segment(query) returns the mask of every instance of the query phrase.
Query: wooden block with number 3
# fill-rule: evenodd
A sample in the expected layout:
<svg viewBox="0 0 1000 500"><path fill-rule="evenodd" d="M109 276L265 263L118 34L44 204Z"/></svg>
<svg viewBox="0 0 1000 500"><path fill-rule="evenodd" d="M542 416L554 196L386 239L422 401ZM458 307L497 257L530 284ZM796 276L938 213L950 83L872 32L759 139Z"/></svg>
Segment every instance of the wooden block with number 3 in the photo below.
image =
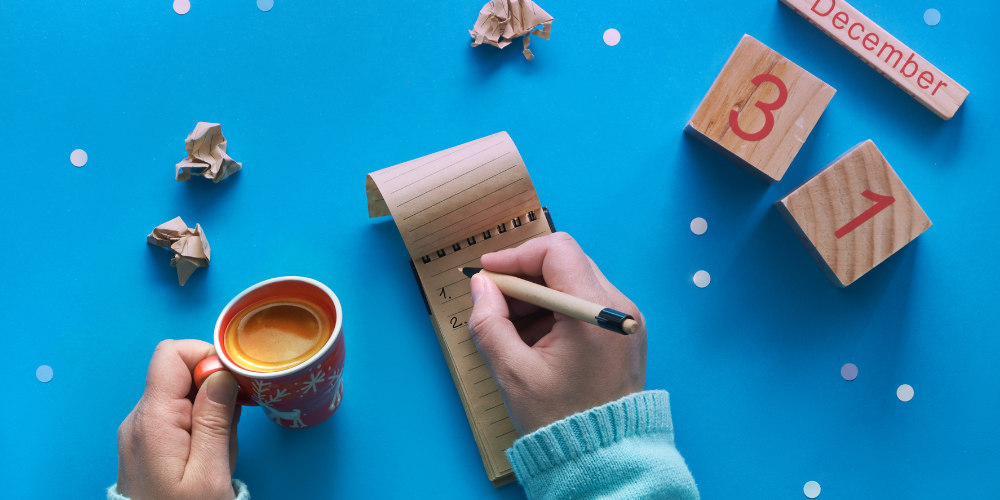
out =
<svg viewBox="0 0 1000 500"><path fill-rule="evenodd" d="M872 141L868 140L854 147L775 204L834 285L844 287L850 284L927 230L933 224Z"/></svg>
<svg viewBox="0 0 1000 500"><path fill-rule="evenodd" d="M749 35L744 35L684 130L770 185L780 180L824 111L836 90Z"/></svg>

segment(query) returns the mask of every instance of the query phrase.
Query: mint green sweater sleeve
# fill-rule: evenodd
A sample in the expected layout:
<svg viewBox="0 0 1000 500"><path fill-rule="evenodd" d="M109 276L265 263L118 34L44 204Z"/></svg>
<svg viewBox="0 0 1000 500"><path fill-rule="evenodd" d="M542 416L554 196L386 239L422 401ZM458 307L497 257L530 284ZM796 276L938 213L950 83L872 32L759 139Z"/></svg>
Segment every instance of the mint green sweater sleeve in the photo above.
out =
<svg viewBox="0 0 1000 500"><path fill-rule="evenodd" d="M657 390L637 393L558 421L520 438L506 452L518 480L531 500L571 498L576 499L602 498L607 499L643 498L697 500L699 496L695 482L682 457L675 447L668 395L666 391Z"/></svg>
<svg viewBox="0 0 1000 500"><path fill-rule="evenodd" d="M239 480L233 478L232 483L236 496L234 500L249 500L250 496L246 484ZM129 498L121 495L117 492L117 483L108 488L107 493L107 500L130 500Z"/></svg>

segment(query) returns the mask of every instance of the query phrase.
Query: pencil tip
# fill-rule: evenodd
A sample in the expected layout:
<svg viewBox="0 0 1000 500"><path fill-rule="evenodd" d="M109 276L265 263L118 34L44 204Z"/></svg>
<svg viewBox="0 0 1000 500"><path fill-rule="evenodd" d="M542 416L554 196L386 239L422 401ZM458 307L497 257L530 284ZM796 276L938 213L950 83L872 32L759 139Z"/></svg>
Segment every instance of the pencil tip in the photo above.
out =
<svg viewBox="0 0 1000 500"><path fill-rule="evenodd" d="M467 276L471 278L471 277L477 273L482 270L482 268L466 267L462 268L459 268L459 272L460 271Z"/></svg>

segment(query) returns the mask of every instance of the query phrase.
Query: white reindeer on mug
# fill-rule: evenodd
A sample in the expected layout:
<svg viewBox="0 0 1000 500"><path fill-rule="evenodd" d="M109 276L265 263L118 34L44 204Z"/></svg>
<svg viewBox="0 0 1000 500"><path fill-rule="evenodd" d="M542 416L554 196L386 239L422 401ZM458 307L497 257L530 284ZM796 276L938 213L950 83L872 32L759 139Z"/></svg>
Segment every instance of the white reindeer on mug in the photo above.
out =
<svg viewBox="0 0 1000 500"><path fill-rule="evenodd" d="M253 398L264 410L267 416L279 426L282 420L287 420L292 422L291 428L302 428L307 426L301 421L301 412L298 408L290 411L280 411L273 408L271 404L279 401L289 393L284 389L279 389L273 396L265 395L271 382L265 382L254 380L253 383L256 394Z"/></svg>
<svg viewBox="0 0 1000 500"><path fill-rule="evenodd" d="M331 378L331 383L330 390L336 391L332 399L329 408L330 411L334 411L339 405L342 399L343 393L343 381L341 376L342 372L342 369L335 372Z"/></svg>

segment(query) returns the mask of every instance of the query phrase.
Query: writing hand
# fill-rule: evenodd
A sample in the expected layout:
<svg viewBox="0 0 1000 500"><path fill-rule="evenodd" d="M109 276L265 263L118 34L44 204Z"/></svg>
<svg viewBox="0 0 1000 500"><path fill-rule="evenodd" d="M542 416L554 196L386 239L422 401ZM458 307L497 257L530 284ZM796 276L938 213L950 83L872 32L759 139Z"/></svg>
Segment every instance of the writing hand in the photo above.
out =
<svg viewBox="0 0 1000 500"><path fill-rule="evenodd" d="M483 255L481 261L483 268L494 272L514 275L540 283L552 288L632 315L641 326L637 333L625 336L557 313L552 313L514 299L506 298L489 278L479 274L472 276L471 285L474 308L468 324L472 337L495 379L516 430L523 435L571 415L643 390L644 386L647 342L645 322L635 305L612 285L572 237L565 233L557 233L529 241L516 248Z"/></svg>

